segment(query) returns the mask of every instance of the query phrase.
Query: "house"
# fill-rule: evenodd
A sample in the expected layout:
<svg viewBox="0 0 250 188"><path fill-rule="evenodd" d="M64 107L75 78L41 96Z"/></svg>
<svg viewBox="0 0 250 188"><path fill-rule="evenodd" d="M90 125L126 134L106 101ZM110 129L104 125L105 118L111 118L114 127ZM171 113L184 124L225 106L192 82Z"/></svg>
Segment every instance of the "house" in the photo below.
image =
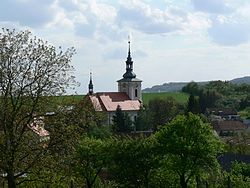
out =
<svg viewBox="0 0 250 188"><path fill-rule="evenodd" d="M223 136L227 136L232 135L232 134L246 131L247 127L244 123L240 121L230 120L216 120L211 122L212 125L214 130L219 134L217 135Z"/></svg>
<svg viewBox="0 0 250 188"><path fill-rule="evenodd" d="M211 119L215 119L232 120L239 120L240 118L240 116L238 115L236 110L232 108L207 108L206 111L206 115Z"/></svg>
<svg viewBox="0 0 250 188"><path fill-rule="evenodd" d="M107 117L107 124L109 125L113 123L113 118L115 114L117 108L120 107L122 111L127 113L130 117L132 121L136 120L138 113L142 104L142 99L141 84L142 80L138 79L133 71L133 63L130 50L130 40L128 43L128 54L126 62L126 70L124 74L122 79L118 80L118 92L102 92L94 93L93 88L92 74L90 72L90 79L88 87L89 91L86 97L90 100L93 106L96 111L106 113Z"/></svg>

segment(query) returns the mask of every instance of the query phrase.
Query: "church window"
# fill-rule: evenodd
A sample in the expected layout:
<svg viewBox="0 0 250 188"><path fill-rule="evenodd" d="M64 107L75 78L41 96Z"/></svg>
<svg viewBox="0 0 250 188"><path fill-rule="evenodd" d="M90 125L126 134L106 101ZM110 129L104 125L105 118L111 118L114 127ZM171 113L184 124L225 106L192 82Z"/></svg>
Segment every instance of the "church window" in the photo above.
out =
<svg viewBox="0 0 250 188"><path fill-rule="evenodd" d="M138 91L139 90L135 89L135 97L138 97Z"/></svg>

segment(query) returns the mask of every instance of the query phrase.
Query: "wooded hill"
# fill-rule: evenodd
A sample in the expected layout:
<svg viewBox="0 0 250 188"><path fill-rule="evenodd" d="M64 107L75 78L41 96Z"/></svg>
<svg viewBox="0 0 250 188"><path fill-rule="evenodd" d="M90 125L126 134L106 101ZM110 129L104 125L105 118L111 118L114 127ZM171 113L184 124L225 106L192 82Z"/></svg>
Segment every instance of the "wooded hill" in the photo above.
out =
<svg viewBox="0 0 250 188"><path fill-rule="evenodd" d="M153 86L150 88L146 88L142 91L146 93L159 92L171 92L182 91L180 90L190 82L168 82L170 83L165 83L161 85L157 85ZM241 84L245 83L246 84L250 84L250 76L244 76L246 77L236 78L231 80L228 82L235 84ZM211 81L205 81L203 82L195 82L199 85L204 85Z"/></svg>

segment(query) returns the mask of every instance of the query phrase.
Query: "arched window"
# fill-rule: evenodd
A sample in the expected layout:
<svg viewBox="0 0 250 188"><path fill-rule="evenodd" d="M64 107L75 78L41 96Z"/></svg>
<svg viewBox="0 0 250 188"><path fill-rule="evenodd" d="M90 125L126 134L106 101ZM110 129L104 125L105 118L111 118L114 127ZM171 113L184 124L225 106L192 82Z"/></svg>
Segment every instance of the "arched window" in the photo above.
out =
<svg viewBox="0 0 250 188"><path fill-rule="evenodd" d="M138 91L139 90L135 89L135 97L138 97Z"/></svg>

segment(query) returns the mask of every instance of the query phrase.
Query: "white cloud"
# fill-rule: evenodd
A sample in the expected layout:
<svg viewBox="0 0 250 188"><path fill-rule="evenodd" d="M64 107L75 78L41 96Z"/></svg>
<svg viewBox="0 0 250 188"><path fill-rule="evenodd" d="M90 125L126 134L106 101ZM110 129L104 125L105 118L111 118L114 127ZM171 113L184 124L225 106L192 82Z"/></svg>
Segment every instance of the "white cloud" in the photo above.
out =
<svg viewBox="0 0 250 188"><path fill-rule="evenodd" d="M112 6L106 4L100 3L98 3L94 0L92 1L91 1L90 5L90 9L93 14L97 16L100 21L109 22L113 22L115 18L117 13L116 14L116 9Z"/></svg>
<svg viewBox="0 0 250 188"><path fill-rule="evenodd" d="M204 30L208 28L211 24L211 22L207 14L199 12L190 12L182 8L175 6L165 6L164 10L152 6L141 1L126 1L126 3L122 3L118 11L117 16L117 23L122 27L126 26L134 29L146 34L159 34L163 35L171 33L197 32L197 30Z"/></svg>

